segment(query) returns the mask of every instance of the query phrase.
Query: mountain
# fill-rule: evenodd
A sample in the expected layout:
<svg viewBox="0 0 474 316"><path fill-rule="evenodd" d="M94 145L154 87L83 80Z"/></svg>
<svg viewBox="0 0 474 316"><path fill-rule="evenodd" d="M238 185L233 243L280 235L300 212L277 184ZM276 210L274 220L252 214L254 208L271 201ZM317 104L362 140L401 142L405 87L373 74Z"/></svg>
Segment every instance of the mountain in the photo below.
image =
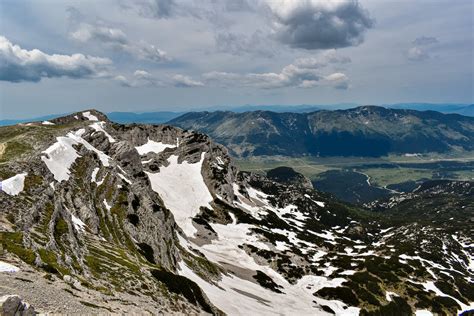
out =
<svg viewBox="0 0 474 316"><path fill-rule="evenodd" d="M458 111L457 113L462 115L469 116L474 116L474 104L472 104L470 105L465 107Z"/></svg>
<svg viewBox="0 0 474 316"><path fill-rule="evenodd" d="M166 122L180 116L184 114L184 112L176 112L162 111L160 112L146 112L142 113L126 112L115 112L107 113L107 117L112 121L118 123L124 124L135 123L158 124Z"/></svg>
<svg viewBox="0 0 474 316"><path fill-rule="evenodd" d="M30 119L10 119L0 120L0 126L6 126L13 125L21 123L25 123L33 121L45 121L66 115L68 114L54 114L50 115L47 115Z"/></svg>
<svg viewBox="0 0 474 316"><path fill-rule="evenodd" d="M431 111L396 110L372 106L365 106L347 110L323 111L308 113L280 113L260 111L242 113L224 112L200 112L188 113L170 121L169 124L183 128L199 131L210 135L215 141L225 145L235 157L271 155L298 156L308 155L317 156L369 156L373 157L384 156L391 153L408 153L447 152L455 148L470 150L474 149L474 118L451 114L443 114Z"/></svg>
<svg viewBox="0 0 474 316"><path fill-rule="evenodd" d="M162 111L160 112L146 112L142 113L128 112L115 112L107 113L108 119L114 122L124 124L135 123L158 124L166 122L181 115L186 112L178 112ZM12 120L14 119L6 120L0 120L0 126L6 126L29 122L34 121L42 121L49 120L67 115L68 114L54 114L30 119L22 119Z"/></svg>
<svg viewBox="0 0 474 316"><path fill-rule="evenodd" d="M320 105L256 105L234 106L215 106L202 108L202 111L220 111L224 110L239 113L253 111L270 111L280 113L288 112L299 113L304 113L325 110L347 109L360 106L359 104L353 103L338 103L340 104ZM167 122L188 112L187 110L178 112L167 111L149 112L113 112L107 113L108 118L112 121L123 124L134 123L158 124ZM474 116L474 105L458 104L442 104L420 103L400 103L396 104L391 104L383 105L384 107L396 109L408 109L422 111L437 111L443 113L454 113L467 116ZM20 123L48 120L66 115L67 114L54 114L45 116L26 119L6 119L0 120L0 126L14 125Z"/></svg>
<svg viewBox="0 0 474 316"><path fill-rule="evenodd" d="M394 104L383 105L383 106L394 109L408 109L420 111L437 111L443 113L450 114L448 113L457 114L468 116L474 116L474 104L442 104L420 103L398 103Z"/></svg>
<svg viewBox="0 0 474 316"><path fill-rule="evenodd" d="M452 315L474 308L473 223L463 219L472 212L472 204L452 203L450 212L455 213L453 220L433 221L423 215L408 218L403 214L386 216L385 212L348 205L298 182L302 178L286 169L270 175L276 182L266 176L238 171L225 147L215 143L206 135L165 125L115 124L101 113L91 110L43 122L37 122L0 128L0 175L3 179L0 197L0 295L18 295L41 313L74 314L92 314L115 313L126 314L305 315L406 315L431 312L441 315Z"/></svg>

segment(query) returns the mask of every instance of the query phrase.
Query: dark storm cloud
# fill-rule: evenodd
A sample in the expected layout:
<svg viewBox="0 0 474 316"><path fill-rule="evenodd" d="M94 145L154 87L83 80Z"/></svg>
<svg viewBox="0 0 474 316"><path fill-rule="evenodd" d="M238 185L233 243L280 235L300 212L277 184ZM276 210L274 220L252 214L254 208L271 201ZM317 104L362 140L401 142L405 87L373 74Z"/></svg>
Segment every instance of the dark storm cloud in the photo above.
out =
<svg viewBox="0 0 474 316"><path fill-rule="evenodd" d="M310 50L315 49L322 49L339 48L359 45L363 41L365 31L373 26L374 21L369 15L367 11L356 1L268 1L269 5L276 20L277 27L275 28L276 36L280 41L294 48L301 48Z"/></svg>

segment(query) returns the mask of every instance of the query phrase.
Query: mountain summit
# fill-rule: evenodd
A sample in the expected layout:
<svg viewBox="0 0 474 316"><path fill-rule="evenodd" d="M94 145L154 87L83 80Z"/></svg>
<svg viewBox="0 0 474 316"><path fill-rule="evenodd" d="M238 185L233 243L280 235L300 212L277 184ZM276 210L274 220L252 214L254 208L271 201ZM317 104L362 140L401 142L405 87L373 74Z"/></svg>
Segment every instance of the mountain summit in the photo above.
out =
<svg viewBox="0 0 474 316"><path fill-rule="evenodd" d="M0 128L0 176L3 180L0 195L0 285L0 295L20 295L40 312L93 314L110 313L166 314L293 315L368 315L409 314L429 311L443 315L451 315L474 307L473 224L456 220L433 221L424 217L383 216L383 211L375 212L342 203L305 185L280 183L263 176L238 171L224 146L216 144L206 135L165 125L117 124L111 122L100 112L89 110L49 121L30 123ZM323 131L324 115L340 115L330 112L305 116L262 112L241 114L255 118L246 121L262 124L269 118L304 135L299 123L317 120ZM379 109L362 108L343 114L342 122L359 120L363 117L385 117L385 121L416 120L417 115L408 112L401 118ZM472 212L472 196L461 191L452 205L461 214ZM286 181L289 173L280 171L269 175ZM228 117L228 113L199 115L221 117ZM469 130L469 123L458 123L460 127ZM424 114L442 120L438 113ZM277 135L277 130L267 128L268 132ZM450 135L462 143L464 138ZM298 175L291 174L290 180L298 179Z"/></svg>
<svg viewBox="0 0 474 316"><path fill-rule="evenodd" d="M278 113L266 111L258 111L241 113L227 112L198 112L188 113L170 121L169 124L183 128L199 131L208 134L216 141L228 147L232 155L239 157L273 155L296 156L308 155L315 156L356 156L377 157L387 155L391 153L400 154L408 153L447 152L454 149L474 150L474 118L453 114L443 114L433 111L422 112L413 110L391 109L375 106L363 106L351 109L330 111L324 110L308 113Z"/></svg>

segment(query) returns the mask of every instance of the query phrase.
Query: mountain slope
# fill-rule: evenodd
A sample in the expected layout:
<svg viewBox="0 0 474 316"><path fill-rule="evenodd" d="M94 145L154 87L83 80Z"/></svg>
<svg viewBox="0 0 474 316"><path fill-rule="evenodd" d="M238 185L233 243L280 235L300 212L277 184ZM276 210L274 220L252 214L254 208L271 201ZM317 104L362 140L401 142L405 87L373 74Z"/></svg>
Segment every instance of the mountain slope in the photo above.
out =
<svg viewBox="0 0 474 316"><path fill-rule="evenodd" d="M367 315L411 313L421 309L447 315L474 307L472 253L468 248L472 241L472 224L454 232L451 223L385 217L381 214L349 206L299 183L277 183L263 176L237 171L224 146L215 144L205 135L168 126L126 125L114 124L97 111L88 111L45 122L0 128L0 174L3 179L0 195L0 243L3 249L0 266L16 265L21 271L0 274L0 284L10 284L0 288L0 294L19 294L42 312L95 313L107 311L117 313L213 314L304 315L324 314ZM41 291L36 290L30 281L41 284ZM65 300L68 304L54 305Z"/></svg>
<svg viewBox="0 0 474 316"><path fill-rule="evenodd" d="M451 114L443 114L432 111L419 112L412 110L398 110L372 106L364 106L348 110L322 111L307 113L279 113L260 111L242 113L222 112L202 112L188 113L170 121L169 124L183 128L195 130L208 134L216 141L228 147L233 155L239 157L270 155L299 156L303 155L324 156L369 156L376 157L394 153L447 152L456 148L467 150L474 150L474 118Z"/></svg>

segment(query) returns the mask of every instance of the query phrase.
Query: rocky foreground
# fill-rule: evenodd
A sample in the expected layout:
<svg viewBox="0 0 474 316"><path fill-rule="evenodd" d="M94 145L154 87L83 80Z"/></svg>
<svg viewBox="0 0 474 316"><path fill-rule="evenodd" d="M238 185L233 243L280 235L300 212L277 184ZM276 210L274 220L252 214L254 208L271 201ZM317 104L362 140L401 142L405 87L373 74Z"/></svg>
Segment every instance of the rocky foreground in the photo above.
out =
<svg viewBox="0 0 474 316"><path fill-rule="evenodd" d="M339 202L330 196L316 191L302 178L295 176L285 183L278 183L278 174L270 180L264 176L237 171L224 147L214 143L205 135L168 126L138 125L121 125L110 122L102 113L91 110L52 120L0 128L0 176L3 180L0 195L0 295L18 295L38 312L95 314L100 313L272 315L410 315L455 315L474 308L474 224L470 219L474 211L472 191L441 192L449 195L449 203L433 211L433 196L427 193L381 202L363 209Z"/></svg>

